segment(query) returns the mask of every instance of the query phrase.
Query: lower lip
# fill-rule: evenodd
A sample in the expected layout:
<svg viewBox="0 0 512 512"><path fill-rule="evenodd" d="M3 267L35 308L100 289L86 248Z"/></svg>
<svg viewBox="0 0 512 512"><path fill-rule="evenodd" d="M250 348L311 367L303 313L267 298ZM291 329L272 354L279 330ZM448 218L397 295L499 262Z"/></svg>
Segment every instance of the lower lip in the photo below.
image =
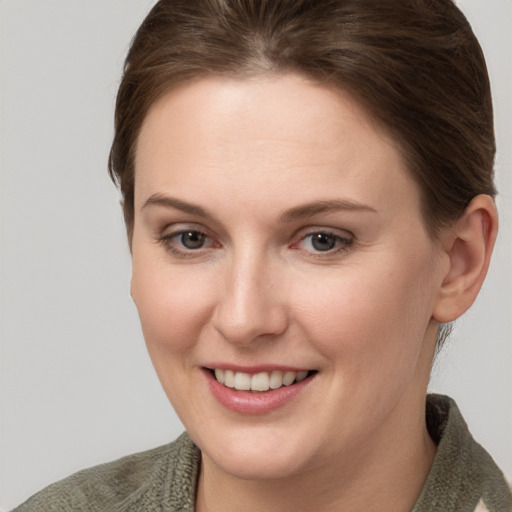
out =
<svg viewBox="0 0 512 512"><path fill-rule="evenodd" d="M229 410L242 414L251 415L256 415L267 414L276 410L284 406L290 402L300 394L308 387L314 376L312 376L298 383L265 392L239 391L225 386L217 381L209 370L204 370L210 391L219 403Z"/></svg>

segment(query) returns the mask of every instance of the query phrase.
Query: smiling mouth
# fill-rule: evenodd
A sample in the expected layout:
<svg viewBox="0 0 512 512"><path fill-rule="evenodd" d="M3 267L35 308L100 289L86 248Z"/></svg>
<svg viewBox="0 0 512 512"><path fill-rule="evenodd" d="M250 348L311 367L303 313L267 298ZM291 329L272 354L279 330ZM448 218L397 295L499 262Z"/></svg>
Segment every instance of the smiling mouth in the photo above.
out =
<svg viewBox="0 0 512 512"><path fill-rule="evenodd" d="M252 374L230 370L216 369L209 369L210 372L218 382L226 387L240 391L266 392L284 387L288 387L303 381L317 372L313 370L296 371L287 371L285 372L276 370L271 372L263 372Z"/></svg>

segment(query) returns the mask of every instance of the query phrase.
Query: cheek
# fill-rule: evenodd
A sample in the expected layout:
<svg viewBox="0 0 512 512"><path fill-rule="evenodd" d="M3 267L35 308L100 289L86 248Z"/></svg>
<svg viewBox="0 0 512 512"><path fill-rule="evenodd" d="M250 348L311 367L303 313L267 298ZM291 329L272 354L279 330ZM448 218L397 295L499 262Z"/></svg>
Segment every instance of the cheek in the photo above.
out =
<svg viewBox="0 0 512 512"><path fill-rule="evenodd" d="M214 287L211 279L203 278L200 272L188 272L185 266L176 266L172 268L164 263L147 265L143 258L139 258L134 254L133 263L132 286L132 296L137 307L145 339L152 358L162 353L172 353L177 354L188 350L198 338L200 332L210 315Z"/></svg>
<svg viewBox="0 0 512 512"><path fill-rule="evenodd" d="M307 282L303 280L293 294L296 301L297 317L320 352L327 356L335 364L361 369L369 366L395 368L397 363L405 362L417 357L422 345L431 316L433 288L432 284L431 263L422 258L403 258L401 262L383 255L377 265L356 265L333 272L325 278ZM392 363L384 365L385 359Z"/></svg>

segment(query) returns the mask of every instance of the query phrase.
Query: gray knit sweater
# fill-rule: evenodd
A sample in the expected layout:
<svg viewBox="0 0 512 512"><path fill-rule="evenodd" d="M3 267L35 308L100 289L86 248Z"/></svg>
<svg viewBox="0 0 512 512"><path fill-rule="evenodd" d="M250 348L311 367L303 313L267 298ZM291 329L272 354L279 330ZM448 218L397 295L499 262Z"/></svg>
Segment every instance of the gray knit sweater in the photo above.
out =
<svg viewBox="0 0 512 512"><path fill-rule="evenodd" d="M201 454L186 433L172 443L146 452L129 456L116 461L79 472L64 480L48 487L18 507L14 512L193 512L197 478ZM431 436L438 444L438 451L428 479L417 503L411 512L512 512L512 497L503 475L486 451L474 441L455 403L447 397L430 394L427 401L427 423Z"/></svg>

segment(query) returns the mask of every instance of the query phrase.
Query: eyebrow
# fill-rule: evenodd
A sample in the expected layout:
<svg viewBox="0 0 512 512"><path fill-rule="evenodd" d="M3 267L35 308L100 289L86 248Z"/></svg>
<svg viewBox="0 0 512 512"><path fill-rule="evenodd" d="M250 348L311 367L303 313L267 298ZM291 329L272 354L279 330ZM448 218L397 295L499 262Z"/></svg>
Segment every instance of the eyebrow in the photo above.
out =
<svg viewBox="0 0 512 512"><path fill-rule="evenodd" d="M146 200L141 209L142 210L151 206L159 206L176 209L184 212L190 214L202 217L212 217L208 211L197 205L172 197L160 194L154 194Z"/></svg>
<svg viewBox="0 0 512 512"><path fill-rule="evenodd" d="M365 204L346 200L327 200L323 201L317 201L295 207L283 213L280 218L280 221L286 223L310 217L322 213L328 213L340 211L351 211L377 213L375 209Z"/></svg>
<svg viewBox="0 0 512 512"><path fill-rule="evenodd" d="M339 211L355 211L377 213L375 209L365 204L346 200L339 200L329 200L317 201L294 207L286 211L280 216L279 221L283 223L287 223L306 218L322 213L329 213ZM160 194L154 194L146 200L141 209L144 209L153 206L158 206L176 209L192 215L207 218L215 217L205 209L197 205L172 197Z"/></svg>

